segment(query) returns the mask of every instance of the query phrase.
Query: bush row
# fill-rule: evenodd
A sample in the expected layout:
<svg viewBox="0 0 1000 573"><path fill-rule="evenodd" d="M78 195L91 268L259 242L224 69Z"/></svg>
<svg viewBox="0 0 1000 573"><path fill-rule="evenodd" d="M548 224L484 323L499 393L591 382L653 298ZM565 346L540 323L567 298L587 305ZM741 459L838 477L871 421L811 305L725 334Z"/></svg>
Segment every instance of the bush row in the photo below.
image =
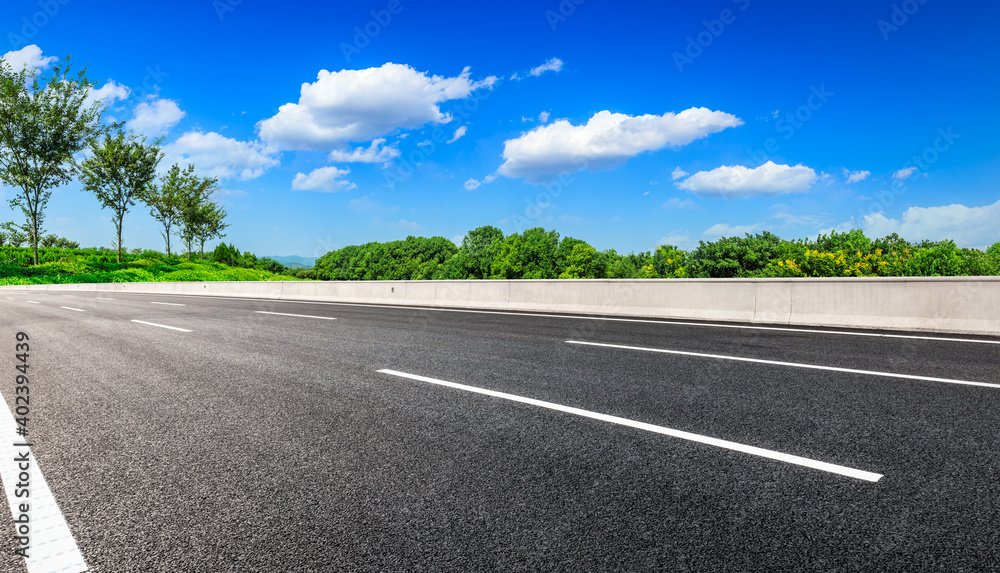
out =
<svg viewBox="0 0 1000 573"><path fill-rule="evenodd" d="M958 247L952 240L911 243L895 234L872 240L859 230L789 241L767 232L702 242L689 252L667 244L648 252L621 254L612 249L600 251L582 240L561 236L555 231L536 228L505 236L498 228L487 226L470 231L459 247L444 237L409 237L404 240L348 246L320 257L307 277L330 280L524 279L585 278L687 278L907 276L967 276L1000 275L1000 242L984 251Z"/></svg>

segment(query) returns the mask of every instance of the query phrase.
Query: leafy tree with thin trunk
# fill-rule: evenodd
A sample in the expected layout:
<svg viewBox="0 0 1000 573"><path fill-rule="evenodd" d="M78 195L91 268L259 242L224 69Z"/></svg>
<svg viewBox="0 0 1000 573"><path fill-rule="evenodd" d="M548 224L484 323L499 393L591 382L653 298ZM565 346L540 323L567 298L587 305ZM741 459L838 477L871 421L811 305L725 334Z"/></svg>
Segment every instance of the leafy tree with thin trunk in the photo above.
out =
<svg viewBox="0 0 1000 573"><path fill-rule="evenodd" d="M194 165L190 165L182 171L178 164L174 164L162 178L159 185L153 184L146 188L140 198L150 209L150 214L165 228L161 235L165 238L167 255L171 255L170 239L174 228L182 225L181 208L185 190L195 182Z"/></svg>
<svg viewBox="0 0 1000 573"><path fill-rule="evenodd" d="M199 223L197 230L197 236L199 243L199 247L201 258L204 259L204 246L205 242L214 238L223 238L225 235L222 231L230 225L223 222L227 214L220 206L211 201L207 201L200 206Z"/></svg>
<svg viewBox="0 0 1000 573"><path fill-rule="evenodd" d="M114 222L117 236L117 260L121 263L123 220L128 211L145 192L156 176L156 170L164 153L158 146L160 139L146 145L145 138L139 139L134 135L120 129L116 135L107 134L103 142L93 141L90 147L91 156L81 163L81 180L85 190L94 193L102 204L102 208L111 208L115 214Z"/></svg>
<svg viewBox="0 0 1000 573"><path fill-rule="evenodd" d="M195 243L203 244L213 233L219 233L226 226L218 227L226 213L220 210L221 216L212 208L216 206L210 201L210 197L218 182L217 178L195 176L193 173L184 179L183 184L180 188L178 211L181 229L180 236L186 247L189 260Z"/></svg>
<svg viewBox="0 0 1000 573"><path fill-rule="evenodd" d="M69 182L79 171L73 157L104 131L99 121L105 105L101 101L87 102L94 85L87 77L85 69L71 77L68 57L54 67L50 76L43 81L37 69L26 66L20 71L13 70L6 62L0 60L0 180L21 191L9 204L21 209L26 219L25 227L33 249L33 263L38 264L38 242L43 231L44 211L54 188Z"/></svg>

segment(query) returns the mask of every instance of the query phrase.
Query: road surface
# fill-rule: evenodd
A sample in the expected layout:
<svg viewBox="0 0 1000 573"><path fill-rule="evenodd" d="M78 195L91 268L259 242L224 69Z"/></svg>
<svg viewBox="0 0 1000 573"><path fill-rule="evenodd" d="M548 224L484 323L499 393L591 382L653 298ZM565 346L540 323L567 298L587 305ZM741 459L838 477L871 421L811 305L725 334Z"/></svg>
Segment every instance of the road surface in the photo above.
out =
<svg viewBox="0 0 1000 573"><path fill-rule="evenodd" d="M195 297L2 290L0 294L0 363L8 374L0 379L0 393L16 414L16 333L29 335L30 415L26 444L51 493L50 523L65 525L49 546L84 560L90 571L515 571L1000 570L1000 340L979 337L833 330L682 322ZM18 539L0 543L0 571L44 571L16 554ZM0 420L0 445L16 452L13 420ZM0 506L0 531L15 532L14 514L9 503ZM46 533L32 530L36 550Z"/></svg>

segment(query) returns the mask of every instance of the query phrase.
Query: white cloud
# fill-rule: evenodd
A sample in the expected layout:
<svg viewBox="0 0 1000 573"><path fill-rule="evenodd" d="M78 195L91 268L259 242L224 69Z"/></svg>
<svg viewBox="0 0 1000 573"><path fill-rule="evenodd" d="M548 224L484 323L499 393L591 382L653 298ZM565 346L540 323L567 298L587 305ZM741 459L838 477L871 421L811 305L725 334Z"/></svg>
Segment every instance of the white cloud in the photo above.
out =
<svg viewBox="0 0 1000 573"><path fill-rule="evenodd" d="M386 138L374 139L368 148L361 147L350 150L335 150L330 153L328 157L329 161L334 162L384 163L388 162L401 155L400 151L393 146L385 146Z"/></svg>
<svg viewBox="0 0 1000 573"><path fill-rule="evenodd" d="M341 169L331 166L316 169L307 175L301 172L297 173L292 182L292 190L306 190L326 192L339 192L357 188L357 185L341 178L350 173L350 169Z"/></svg>
<svg viewBox="0 0 1000 573"><path fill-rule="evenodd" d="M574 126L568 120L562 119L534 129L515 139L505 141L503 155L504 161L498 172L508 177L519 177L534 182L552 181L560 172L572 172L590 168L597 169L610 168L642 152L658 150L668 146L677 147L730 127L742 125L742 120L730 114L705 108L693 108L674 114L633 116L605 111L598 112L583 125Z"/></svg>
<svg viewBox="0 0 1000 573"><path fill-rule="evenodd" d="M277 149L261 142L245 142L229 138L214 132L207 133L192 131L184 134L174 142L163 147L166 155L162 165L170 165L178 163L184 166L192 162L198 171L204 175L225 179L249 180L259 177L269 168L279 164Z"/></svg>
<svg viewBox="0 0 1000 573"><path fill-rule="evenodd" d="M820 229L817 234L812 236L811 238L815 238L819 235L830 235L834 232L839 233L846 233L856 228L852 216L852 220L843 222L833 227Z"/></svg>
<svg viewBox="0 0 1000 573"><path fill-rule="evenodd" d="M677 231L673 231L667 235L661 238L653 247L666 246L673 246L685 250L693 247L694 243L687 232Z"/></svg>
<svg viewBox="0 0 1000 573"><path fill-rule="evenodd" d="M754 233L760 230L764 227L764 223L743 226L739 225L732 226L728 224L724 224L720 223L712 226L703 233L703 236L707 238L718 237L728 237L737 236L741 237L748 233Z"/></svg>
<svg viewBox="0 0 1000 573"><path fill-rule="evenodd" d="M491 183L497 178L497 174L492 174L485 176L482 182L475 179L470 179L466 181L464 185L465 189L471 191L475 190L481 186L481 185Z"/></svg>
<svg viewBox="0 0 1000 573"><path fill-rule="evenodd" d="M24 47L16 51L10 51L4 54L0 59L7 63L14 72L20 72L25 66L44 70L59 59L51 56L47 57L42 55L42 50L36 45L32 44Z"/></svg>
<svg viewBox="0 0 1000 573"><path fill-rule="evenodd" d="M672 197L665 203L663 205L664 208L685 209L695 208L695 204L692 200L688 199L681 199L676 197Z"/></svg>
<svg viewBox="0 0 1000 573"><path fill-rule="evenodd" d="M261 139L284 149L334 149L347 142L371 140L401 128L417 128L428 123L448 123L453 117L439 109L439 104L451 100L464 99L477 89L491 87L498 78L491 76L479 81L470 80L470 68L466 67L457 77L430 76L407 65L387 63L380 67L360 70L320 71L315 82L302 84L299 102L283 104L276 115L257 123Z"/></svg>
<svg viewBox="0 0 1000 573"><path fill-rule="evenodd" d="M675 180L686 177L690 174L685 171L679 166L672 171L671 175L673 180Z"/></svg>
<svg viewBox="0 0 1000 573"><path fill-rule="evenodd" d="M128 122L127 126L135 131L151 137L158 137L166 134L186 115L173 100L153 97L148 101L143 101L136 106L133 119Z"/></svg>
<svg viewBox="0 0 1000 573"><path fill-rule="evenodd" d="M913 174L917 167L908 167L899 170L894 173L893 177L898 180L904 180L908 178Z"/></svg>
<svg viewBox="0 0 1000 573"><path fill-rule="evenodd" d="M867 179L871 172L867 170L861 171L851 171L845 168L844 169L844 175L847 179L847 183L850 184L861 181Z"/></svg>
<svg viewBox="0 0 1000 573"><path fill-rule="evenodd" d="M901 219L889 219L882 213L869 214L864 217L863 224L866 234L872 237L881 237L895 232L910 241L952 239L961 247L985 248L1000 240L1000 227L996 226L1000 218L1000 201L989 205L978 207L969 207L959 204L934 207L911 207L903 212Z"/></svg>
<svg viewBox="0 0 1000 573"><path fill-rule="evenodd" d="M586 218L576 215L564 214L559 217L559 222L574 223L582 223L586 222Z"/></svg>
<svg viewBox="0 0 1000 573"><path fill-rule="evenodd" d="M552 71L558 73L563 67L563 61L558 58L551 58L543 64L531 69L528 73L532 76L539 76L548 71Z"/></svg>
<svg viewBox="0 0 1000 573"><path fill-rule="evenodd" d="M85 101L85 106L90 107L94 102L101 101L105 108L109 107L116 101L123 101L127 99L131 92L129 88L110 79L105 85L98 89L91 89Z"/></svg>
<svg viewBox="0 0 1000 573"><path fill-rule="evenodd" d="M405 219L401 219L397 222L390 222L385 224L386 227L391 229L405 231L418 230L422 228L419 224L413 221L409 221Z"/></svg>
<svg viewBox="0 0 1000 573"><path fill-rule="evenodd" d="M702 196L728 198L742 198L754 196L771 196L787 193L808 191L819 178L814 170L801 164L793 167L768 162L756 168L749 168L742 166L724 166L708 171L698 172L681 182L675 184L678 188L688 190Z"/></svg>
<svg viewBox="0 0 1000 573"><path fill-rule="evenodd" d="M542 123L547 123L551 114L547 111L543 111L539 113L538 120Z"/></svg>
<svg viewBox="0 0 1000 573"><path fill-rule="evenodd" d="M456 141L465 135L467 131L467 126L461 126L456 129L452 138L445 143L449 143L448 144L452 143Z"/></svg>
<svg viewBox="0 0 1000 573"><path fill-rule="evenodd" d="M366 195L350 200L347 208L360 212L383 213L399 211L399 206L386 206L375 200L371 199L371 195Z"/></svg>
<svg viewBox="0 0 1000 573"><path fill-rule="evenodd" d="M769 218L782 220L785 227L804 226L817 226L828 222L828 213L819 212L815 210L807 213L800 213L791 205L784 203L776 203L769 206L772 213Z"/></svg>
<svg viewBox="0 0 1000 573"><path fill-rule="evenodd" d="M212 194L213 197L218 197L222 198L227 197L239 197L246 196L248 193L242 190L235 189L217 188Z"/></svg>

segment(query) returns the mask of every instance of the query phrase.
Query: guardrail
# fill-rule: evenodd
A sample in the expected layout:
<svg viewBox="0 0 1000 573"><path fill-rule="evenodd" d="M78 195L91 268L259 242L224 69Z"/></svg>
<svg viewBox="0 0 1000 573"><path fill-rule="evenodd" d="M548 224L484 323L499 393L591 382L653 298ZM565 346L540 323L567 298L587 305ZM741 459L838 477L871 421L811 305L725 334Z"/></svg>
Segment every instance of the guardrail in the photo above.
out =
<svg viewBox="0 0 1000 573"><path fill-rule="evenodd" d="M551 280L275 282L118 283L13 286L6 289L152 293L415 306L562 313L773 324L960 333L1000 336L1000 277L893 277L887 278L707 279L599 279Z"/></svg>

